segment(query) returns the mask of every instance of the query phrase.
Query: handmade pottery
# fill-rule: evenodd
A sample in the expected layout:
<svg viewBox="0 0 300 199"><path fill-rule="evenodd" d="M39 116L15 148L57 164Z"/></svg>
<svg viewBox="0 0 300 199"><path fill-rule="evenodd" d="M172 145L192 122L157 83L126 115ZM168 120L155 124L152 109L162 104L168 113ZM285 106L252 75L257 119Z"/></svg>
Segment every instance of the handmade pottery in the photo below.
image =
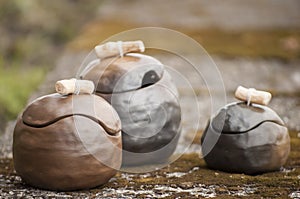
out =
<svg viewBox="0 0 300 199"><path fill-rule="evenodd" d="M204 159L210 168L229 172L233 172L249 174L254 174L271 171L278 170L283 166L287 159L290 149L290 140L288 130L278 115L271 109L265 106L256 104L252 104L249 106L244 102L230 104L222 108L208 124L201 139L202 145L202 152L205 154ZM207 145L203 145L204 141L208 142L215 139L219 139L212 148Z"/></svg>
<svg viewBox="0 0 300 199"><path fill-rule="evenodd" d="M14 130L13 145L13 152L14 166L17 172L21 177L23 181L35 187L52 190L67 191L72 190L92 188L106 183L117 171L121 165L121 125L119 117L113 108L103 99L95 95L84 94L76 95L69 95L51 94L40 98L34 101L26 107L25 111L19 116Z"/></svg>
<svg viewBox="0 0 300 199"><path fill-rule="evenodd" d="M112 57L94 61L94 66L81 78L93 81L96 86L96 94L103 97L115 108L119 115L122 122L123 156L123 165L133 165L152 164L166 162L176 148L181 128L181 112L178 97L178 92L169 74L165 69L161 62L150 56L134 53L130 53L120 57Z"/></svg>

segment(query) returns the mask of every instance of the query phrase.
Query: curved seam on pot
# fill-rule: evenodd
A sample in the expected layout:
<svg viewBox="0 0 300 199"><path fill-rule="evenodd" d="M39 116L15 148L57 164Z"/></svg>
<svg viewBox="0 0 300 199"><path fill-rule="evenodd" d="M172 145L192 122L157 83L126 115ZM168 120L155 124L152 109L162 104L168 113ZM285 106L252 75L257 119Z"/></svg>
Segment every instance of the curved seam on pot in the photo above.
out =
<svg viewBox="0 0 300 199"><path fill-rule="evenodd" d="M241 147L234 148L234 150L243 151L245 151L246 148L248 150L255 149L258 147L270 147L268 146L273 147L277 147L273 150L279 150L276 148L281 147L285 145L284 144L290 143L288 142L286 143L283 144L283 145L273 144L275 143L270 143L259 145L249 147L245 148L241 148Z"/></svg>
<svg viewBox="0 0 300 199"><path fill-rule="evenodd" d="M150 84L144 87L143 88L141 84L141 87L133 89L131 89L124 91L119 91L107 92L97 91L97 88L95 92L98 94L103 94L107 95L118 94L125 93L129 92L136 91L143 89L148 88L152 86L157 84L158 83L162 81L164 75L164 71L163 70L161 78L159 79L160 80L152 84Z"/></svg>
<svg viewBox="0 0 300 199"><path fill-rule="evenodd" d="M41 128L46 127L55 123L63 119L73 116L80 116L91 119L93 121L100 125L106 132L108 134L112 136L117 136L118 132L122 131L120 130L122 129L113 130L115 129L110 128L107 126L101 121L93 117L83 114L69 114L57 118L48 122L46 122L42 124L35 124L29 123L23 120L21 121L26 125L35 128Z"/></svg>
<svg viewBox="0 0 300 199"><path fill-rule="evenodd" d="M276 124L280 126L285 127L284 125L280 124L275 120L267 120L263 121L257 124L249 129L248 129L244 131L235 132L223 131L223 128L221 133L224 134L241 134L246 133L258 127L264 123L268 122ZM212 124L211 126L215 132L218 132L214 127Z"/></svg>

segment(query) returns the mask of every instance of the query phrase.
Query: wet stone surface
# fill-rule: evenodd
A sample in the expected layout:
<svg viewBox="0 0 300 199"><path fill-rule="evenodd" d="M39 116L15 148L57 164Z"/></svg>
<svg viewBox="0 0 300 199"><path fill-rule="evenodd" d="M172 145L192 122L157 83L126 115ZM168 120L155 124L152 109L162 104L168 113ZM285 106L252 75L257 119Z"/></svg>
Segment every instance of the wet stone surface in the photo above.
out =
<svg viewBox="0 0 300 199"><path fill-rule="evenodd" d="M258 60L231 60L216 58L225 86L227 95L225 99L221 92L215 89L211 97L203 81L193 73L193 69L185 67L174 59L157 56L162 62L171 66L188 79L193 88L189 87L182 83L182 79L174 77L174 81L179 91L182 110L182 133L175 153L187 153L183 157L164 169L150 173L138 174L119 173L102 187L94 189L74 192L59 192L45 191L32 188L22 183L21 179L16 174L13 168L11 150L14 121L10 122L7 126L5 134L1 138L1 157L6 159L1 159L0 195L4 198L14 198L18 197L29 198L69 198L73 197L82 198L168 198L229 197L247 197L252 198L259 197L284 197L297 198L299 194L300 180L300 138L299 134L300 128L299 124L300 98L296 81L298 81L296 63L280 63L272 61ZM255 176L249 176L241 174L231 174L207 169L203 160L199 158L200 148L200 137L205 126L212 113L211 101L213 96L220 109L226 103L237 101L233 98L232 92L239 83L245 86L253 86L252 82L261 82L258 88L269 88L268 81L263 84L263 74L254 75L254 68L245 66L259 67L263 63L265 70L280 78L285 67L290 67L294 73L286 73L285 85L293 85L285 92L282 84L272 84L273 91L278 91L271 102L270 106L285 122L291 133L292 150L287 163L282 171ZM39 96L54 92L53 83L59 79L72 77L77 71L83 57L88 53L68 53L63 56L54 70L49 75L38 91L34 93L29 101ZM199 111L194 110L197 103ZM229 75L234 72L234 76ZM290 78L292 74L295 78ZM252 80L247 78L251 76ZM246 77L241 79L240 76Z"/></svg>
<svg viewBox="0 0 300 199"><path fill-rule="evenodd" d="M258 0L254 0L243 3L237 0L231 0L225 3L224 1L218 0L213 2L209 1L197 1L193 0L181 1L175 1L171 3L167 1L163 2L157 0L146 2L135 0L129 2L125 1L117 1L120 7L115 6L116 2L106 0L104 5L98 10L98 15L105 20L113 18L121 19L126 18L140 26L158 26L158 24L163 27L170 26L177 26L187 28L193 28L197 27L204 28L216 26L222 29L231 30L248 29L258 28L262 29L273 28L299 27L299 5L297 0L279 1L266 0L262 1ZM174 17L174 7L177 8L176 13L178 17Z"/></svg>
<svg viewBox="0 0 300 199"><path fill-rule="evenodd" d="M249 198L272 197L283 197L288 195L292 198L296 198L298 193L300 173L299 155L296 157L291 156L286 166L278 172L268 173L256 176L250 176L242 174L231 174L207 169L203 160L199 158L198 154L185 155L169 166L160 170L142 174L122 173L120 172L106 184L102 186L88 190L69 192L60 192L41 190L30 187L23 183L20 177L13 171L12 159L1 159L0 162L1 169L0 174L0 193L2 197L7 198L106 198L213 198L211 197L219 198L238 197ZM292 140L297 142L299 148L300 138L295 138L298 140ZM298 153L300 151L292 151Z"/></svg>
<svg viewBox="0 0 300 199"><path fill-rule="evenodd" d="M252 59L236 57L230 59L219 57L213 57L225 87L225 91L218 85L209 90L204 79L200 77L193 67L178 57L164 54L154 56L164 64L171 67L169 71L174 79L180 95L180 103L182 111L182 133L175 153L186 152L182 157L169 166L162 169L148 173L135 174L120 172L103 186L88 190L69 192L60 192L40 190L27 186L15 172L12 162L12 133L15 122L11 121L7 125L6 131L0 138L0 198L209 198L213 197L218 198L300 198L300 94L300 79L299 60L284 62L274 59ZM289 130L291 138L291 152L286 164L280 171L254 176L227 173L208 169L203 159L199 159L200 147L200 138L208 120L216 110L212 110L212 96L219 109L228 103L236 101L232 94L238 85L271 91L274 96L269 106L282 118ZM232 0L227 2L217 1L218 6L210 1L197 1L191 12L190 5L196 1L173 1L174 7L180 7L177 11L181 17L174 17L174 11L169 1L161 2L121 1L104 1L97 17L102 20L119 19L125 19L129 22L141 26L179 27L189 29L199 29L214 26L224 30L240 30L272 28L283 28L288 27L299 28L299 4L297 0L279 1L250 1L246 4L236 0ZM63 54L53 71L49 73L37 92L33 93L29 102L38 97L54 92L54 84L57 80L76 76L82 62L89 52L67 52ZM215 79L215 74L210 72L211 63L207 63L207 59L202 59L201 70L206 79Z"/></svg>
<svg viewBox="0 0 300 199"><path fill-rule="evenodd" d="M241 174L231 174L207 169L203 160L199 158L200 148L200 138L203 130L208 120L212 115L211 99L212 96L220 108L227 103L236 101L231 93L239 83L246 86L253 86L252 82L259 82L263 78L262 74L254 75L254 69L245 66L250 65L256 67L261 63L277 77L281 77L281 72L285 67L289 67L297 73L296 63L281 63L263 60L231 60L216 58L225 86L227 95L225 99L221 92L215 89L211 97L204 83L194 74L192 69L183 67L180 63L166 57L161 57L161 61L169 64L183 75L188 78L193 88L181 83L182 79L174 78L179 91L182 110L182 133L175 153L186 153L182 158L176 161L168 167L161 170L150 173L139 174L119 173L102 187L88 190L73 192L56 192L40 190L24 185L13 169L11 148L14 120L7 125L5 134L1 138L1 157L6 159L1 159L0 195L4 198L14 198L18 197L29 198L69 198L73 197L82 198L173 198L238 197L252 198L269 197L284 197L297 198L299 194L300 170L300 138L299 134L300 128L299 124L300 100L298 89L297 78L288 78L294 73L287 73L286 85L292 85L287 92L281 92L284 90L281 84L273 84L272 91L278 91L271 101L270 106L285 122L291 134L292 149L287 163L282 171L255 176L249 176ZM73 77L78 69L80 62L86 53L82 52L78 54L71 53L64 55L54 70L49 75L38 91L34 93L29 101L39 96L54 92L53 84L57 79ZM262 88L269 88L269 85L262 82L258 87ZM247 73L251 74L253 80L248 79ZM197 103L199 111L194 107ZM231 76L232 71L237 74ZM242 79L238 76L247 76Z"/></svg>

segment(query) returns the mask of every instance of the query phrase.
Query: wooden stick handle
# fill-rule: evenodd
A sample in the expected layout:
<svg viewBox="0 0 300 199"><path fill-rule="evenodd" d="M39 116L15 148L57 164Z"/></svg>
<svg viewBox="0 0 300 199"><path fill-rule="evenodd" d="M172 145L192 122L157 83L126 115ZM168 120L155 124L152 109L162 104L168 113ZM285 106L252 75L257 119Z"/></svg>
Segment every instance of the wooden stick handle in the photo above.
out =
<svg viewBox="0 0 300 199"><path fill-rule="evenodd" d="M272 97L271 93L265 91L261 91L253 89L253 88L248 89L241 86L240 86L236 89L235 96L236 98L242 101L246 101L249 106L250 103L254 103L264 105L268 105Z"/></svg>
<svg viewBox="0 0 300 199"><path fill-rule="evenodd" d="M124 42L120 41L116 42L108 42L104 44L96 46L95 48L95 52L96 52L98 58L102 59L108 57L119 56L117 55L122 56L127 53L132 52L144 52L145 49L144 44L142 41L138 40L136 41L128 41Z"/></svg>
<svg viewBox="0 0 300 199"><path fill-rule="evenodd" d="M63 80L57 81L55 85L56 92L62 94L60 95L77 94L84 94L82 93L88 94L92 94L94 91L94 85L92 81L86 80L78 80L74 78L73 79Z"/></svg>

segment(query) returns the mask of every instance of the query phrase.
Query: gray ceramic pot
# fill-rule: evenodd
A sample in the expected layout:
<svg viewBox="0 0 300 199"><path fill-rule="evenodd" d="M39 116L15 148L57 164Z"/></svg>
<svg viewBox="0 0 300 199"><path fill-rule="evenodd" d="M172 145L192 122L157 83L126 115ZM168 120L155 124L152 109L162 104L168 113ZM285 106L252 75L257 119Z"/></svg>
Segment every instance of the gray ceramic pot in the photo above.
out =
<svg viewBox="0 0 300 199"><path fill-rule="evenodd" d="M39 188L64 191L91 188L106 183L117 171L121 165L121 125L119 117L113 108L104 99L94 95L74 95L62 96L58 94L51 94L38 99L29 104L23 113L18 119L14 132L13 143L13 156L15 169L25 182L31 185Z"/></svg>
<svg viewBox="0 0 300 199"><path fill-rule="evenodd" d="M209 168L230 172L233 172L249 174L255 174L277 170L286 162L290 149L290 140L288 130L278 115L271 109L265 106L253 104L248 106L244 103L233 103L224 107L220 111L208 124L201 139L202 145L202 150L203 154L207 154L204 158ZM211 151L207 144L203 143L204 141L208 143L213 140L220 136L217 142L213 147Z"/></svg>
<svg viewBox="0 0 300 199"><path fill-rule="evenodd" d="M170 76L161 63L152 57L135 53L131 53L123 57L105 59L93 67L83 78L94 82L96 86L96 94L105 98L116 110L121 118L122 126L123 152L123 165L140 165L166 162L176 148L181 128L181 112L178 97L178 92Z"/></svg>

